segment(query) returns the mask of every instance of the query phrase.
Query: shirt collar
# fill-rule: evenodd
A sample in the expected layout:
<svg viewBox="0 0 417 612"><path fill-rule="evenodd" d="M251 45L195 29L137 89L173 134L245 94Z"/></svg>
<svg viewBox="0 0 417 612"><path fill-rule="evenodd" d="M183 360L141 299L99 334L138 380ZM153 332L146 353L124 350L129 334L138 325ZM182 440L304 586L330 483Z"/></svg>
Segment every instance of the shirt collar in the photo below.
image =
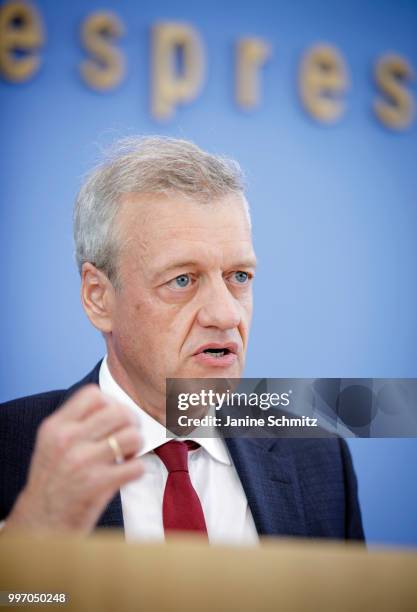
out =
<svg viewBox="0 0 417 612"><path fill-rule="evenodd" d="M128 406L135 414L141 433L143 445L137 456L142 456L168 441L165 427L150 415L137 404L133 400L120 386L113 377L109 369L107 361L107 356L105 356L100 367L99 376L99 385L101 390L108 395ZM199 443L214 459L224 464L231 465L231 459L225 443L221 438L217 437L207 438L192 437L186 438Z"/></svg>

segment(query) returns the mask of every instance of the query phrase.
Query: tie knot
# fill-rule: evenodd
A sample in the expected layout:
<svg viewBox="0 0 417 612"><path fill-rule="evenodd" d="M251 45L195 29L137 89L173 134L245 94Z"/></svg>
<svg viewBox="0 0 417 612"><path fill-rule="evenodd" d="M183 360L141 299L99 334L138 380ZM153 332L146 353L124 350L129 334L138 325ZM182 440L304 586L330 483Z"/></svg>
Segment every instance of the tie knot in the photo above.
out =
<svg viewBox="0 0 417 612"><path fill-rule="evenodd" d="M184 441L172 440L154 449L154 452L157 454L164 464L169 474L170 473L180 471L188 472L188 451L193 450L199 447L198 443L191 441Z"/></svg>

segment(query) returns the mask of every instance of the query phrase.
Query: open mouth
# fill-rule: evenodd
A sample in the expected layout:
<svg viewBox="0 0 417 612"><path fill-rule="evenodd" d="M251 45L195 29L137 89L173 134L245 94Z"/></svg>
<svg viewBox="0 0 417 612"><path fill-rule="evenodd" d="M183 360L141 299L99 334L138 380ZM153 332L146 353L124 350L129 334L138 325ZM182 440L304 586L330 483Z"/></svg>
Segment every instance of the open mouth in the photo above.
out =
<svg viewBox="0 0 417 612"><path fill-rule="evenodd" d="M194 355L200 362L208 364L218 361L219 364L233 364L237 358L238 348L238 344L234 342L226 342L223 344L220 342L212 342L203 345L198 348Z"/></svg>
<svg viewBox="0 0 417 612"><path fill-rule="evenodd" d="M203 353L212 355L215 357L220 358L232 352L227 348L209 348L202 351Z"/></svg>
<svg viewBox="0 0 417 612"><path fill-rule="evenodd" d="M238 358L237 355L239 348L238 344L234 342L226 342L223 344L220 342L210 342L199 347L193 356L202 367L229 367L236 364Z"/></svg>

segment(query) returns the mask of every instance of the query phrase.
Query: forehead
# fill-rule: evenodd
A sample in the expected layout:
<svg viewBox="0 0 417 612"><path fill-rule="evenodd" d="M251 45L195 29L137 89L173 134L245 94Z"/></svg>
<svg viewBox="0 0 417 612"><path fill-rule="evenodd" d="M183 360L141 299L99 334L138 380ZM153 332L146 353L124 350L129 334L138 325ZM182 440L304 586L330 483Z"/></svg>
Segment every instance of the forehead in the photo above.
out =
<svg viewBox="0 0 417 612"><path fill-rule="evenodd" d="M118 220L126 257L147 265L148 271L157 270L173 257L207 264L211 261L226 264L231 259L254 258L250 227L243 197L233 194L207 204L193 201L180 195L164 196L129 194L122 200Z"/></svg>

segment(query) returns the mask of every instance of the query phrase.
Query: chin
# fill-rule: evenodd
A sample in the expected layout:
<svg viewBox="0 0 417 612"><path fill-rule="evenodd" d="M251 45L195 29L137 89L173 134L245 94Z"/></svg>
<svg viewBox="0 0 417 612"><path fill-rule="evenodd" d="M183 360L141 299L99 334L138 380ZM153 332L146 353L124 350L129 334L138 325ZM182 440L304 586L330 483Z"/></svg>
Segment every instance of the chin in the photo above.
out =
<svg viewBox="0 0 417 612"><path fill-rule="evenodd" d="M191 378L214 378L212 379L221 378L241 378L242 374L242 369L235 366L221 368L217 367L207 367L195 369L195 373L189 377Z"/></svg>

